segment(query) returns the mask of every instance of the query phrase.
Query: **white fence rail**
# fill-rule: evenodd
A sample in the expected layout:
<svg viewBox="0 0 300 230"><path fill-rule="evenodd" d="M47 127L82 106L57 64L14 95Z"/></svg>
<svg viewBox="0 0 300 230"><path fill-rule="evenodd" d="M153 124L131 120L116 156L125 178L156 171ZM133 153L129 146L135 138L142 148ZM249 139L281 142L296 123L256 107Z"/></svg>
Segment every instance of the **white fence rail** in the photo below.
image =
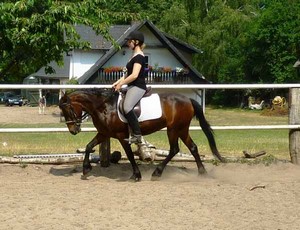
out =
<svg viewBox="0 0 300 230"><path fill-rule="evenodd" d="M264 130L289 129L300 129L300 125L261 125L259 126L212 126L210 127L214 130ZM39 132L39 133L60 132L69 132L68 128L0 128L0 133L35 133ZM83 127L82 129L81 127L81 132L97 132L96 128L91 128ZM201 127L196 126L192 126L188 129L194 131L201 130ZM166 131L166 128L165 128L160 131Z"/></svg>
<svg viewBox="0 0 300 230"><path fill-rule="evenodd" d="M269 88L267 89L284 88L300 88L300 84L187 84L189 85L183 84L185 85L150 85L154 89L264 89ZM64 89L88 89L107 88L111 88L111 85L51 85L47 84L43 85L35 84L4 84L0 85L0 89ZM262 125L258 126L212 126L212 129L217 130L255 130L264 129L262 130L271 129L300 129L300 125ZM68 132L68 128L0 128L0 133L16 133L49 132ZM94 132L97 130L94 128L82 128L82 132ZM189 130L201 130L201 128L196 126L191 126Z"/></svg>

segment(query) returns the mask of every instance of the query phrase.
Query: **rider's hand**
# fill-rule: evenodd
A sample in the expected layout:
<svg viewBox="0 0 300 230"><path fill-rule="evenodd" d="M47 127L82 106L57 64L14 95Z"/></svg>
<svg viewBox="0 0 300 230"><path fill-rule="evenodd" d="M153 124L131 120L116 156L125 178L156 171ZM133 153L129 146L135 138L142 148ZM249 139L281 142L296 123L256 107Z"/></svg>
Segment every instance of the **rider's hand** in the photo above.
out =
<svg viewBox="0 0 300 230"><path fill-rule="evenodd" d="M112 84L112 88L116 91L117 91L116 88L117 84L118 86L118 82L119 81L115 82Z"/></svg>
<svg viewBox="0 0 300 230"><path fill-rule="evenodd" d="M120 84L116 84L114 87L115 91L119 91L121 89L122 85Z"/></svg>

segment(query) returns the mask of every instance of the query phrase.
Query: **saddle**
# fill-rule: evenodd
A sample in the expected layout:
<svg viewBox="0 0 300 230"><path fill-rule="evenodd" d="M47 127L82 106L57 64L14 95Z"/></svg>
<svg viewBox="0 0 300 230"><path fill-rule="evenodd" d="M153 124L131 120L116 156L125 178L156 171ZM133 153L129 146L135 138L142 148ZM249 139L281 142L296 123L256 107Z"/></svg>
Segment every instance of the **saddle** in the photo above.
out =
<svg viewBox="0 0 300 230"><path fill-rule="evenodd" d="M127 88L123 88L120 90L121 100L120 98L119 108L118 108L121 114L124 115L125 115L124 108L124 100L126 96L126 94L128 89ZM134 107L133 111L134 111L137 117L139 117L141 114L141 102L139 101ZM147 86L145 93L142 98L151 96L152 94L152 90L151 86Z"/></svg>

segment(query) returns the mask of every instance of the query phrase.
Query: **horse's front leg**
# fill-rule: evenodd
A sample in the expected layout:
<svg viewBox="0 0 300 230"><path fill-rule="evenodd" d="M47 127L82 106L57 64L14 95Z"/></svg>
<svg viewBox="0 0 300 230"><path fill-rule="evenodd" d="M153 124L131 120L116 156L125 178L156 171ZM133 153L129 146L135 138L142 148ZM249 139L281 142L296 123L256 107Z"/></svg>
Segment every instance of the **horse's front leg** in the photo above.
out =
<svg viewBox="0 0 300 230"><path fill-rule="evenodd" d="M90 158L90 154L93 150L93 148L104 140L102 136L99 134L98 134L86 145L85 154L85 155L83 163L83 175L85 175L91 171L92 170L92 166L91 166L89 158Z"/></svg>
<svg viewBox="0 0 300 230"><path fill-rule="evenodd" d="M128 159L132 165L133 175L129 178L137 182L141 180L142 177L138 166L135 161L133 152L130 145L126 142L124 142L123 138L119 140L123 148L124 149Z"/></svg>

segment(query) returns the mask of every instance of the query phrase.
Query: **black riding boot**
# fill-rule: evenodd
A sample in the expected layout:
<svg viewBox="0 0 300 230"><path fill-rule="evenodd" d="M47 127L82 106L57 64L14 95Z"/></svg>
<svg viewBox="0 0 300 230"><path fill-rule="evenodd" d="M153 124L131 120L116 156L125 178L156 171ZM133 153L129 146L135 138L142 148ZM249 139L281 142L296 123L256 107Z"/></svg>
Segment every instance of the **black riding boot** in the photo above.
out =
<svg viewBox="0 0 300 230"><path fill-rule="evenodd" d="M141 131L138 120L136 116L136 115L132 109L131 111L126 114L125 116L132 131L132 136L130 138L126 139L124 139L130 143L142 143L142 138Z"/></svg>

